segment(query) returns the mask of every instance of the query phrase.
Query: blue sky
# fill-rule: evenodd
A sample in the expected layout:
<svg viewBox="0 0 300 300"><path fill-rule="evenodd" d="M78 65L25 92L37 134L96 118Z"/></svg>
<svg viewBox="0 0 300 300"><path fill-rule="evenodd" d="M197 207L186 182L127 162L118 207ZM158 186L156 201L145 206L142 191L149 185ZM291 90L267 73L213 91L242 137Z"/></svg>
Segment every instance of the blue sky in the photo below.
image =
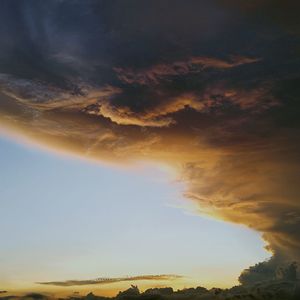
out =
<svg viewBox="0 0 300 300"><path fill-rule="evenodd" d="M264 259L270 255L263 249L264 244L259 234L244 227L213 220L191 213L190 203L182 197L183 185L175 181L167 170L162 167L145 165L130 169L106 166L87 161L61 156L29 146L25 146L3 137L0 140L0 196L0 234L2 242L0 249L0 282L8 289L17 283L19 287L26 289L41 288L33 282L75 279L92 279L97 277L151 274L177 274L187 276L184 280L177 282L176 286L181 287L187 285L212 285L227 286L234 282L242 269Z"/></svg>

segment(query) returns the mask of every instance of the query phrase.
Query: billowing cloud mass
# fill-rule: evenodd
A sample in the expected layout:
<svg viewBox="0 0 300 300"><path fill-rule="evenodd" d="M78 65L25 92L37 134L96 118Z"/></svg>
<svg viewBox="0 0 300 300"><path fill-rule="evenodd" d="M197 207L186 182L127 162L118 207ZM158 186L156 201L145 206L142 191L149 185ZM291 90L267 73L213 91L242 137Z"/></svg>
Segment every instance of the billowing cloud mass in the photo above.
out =
<svg viewBox="0 0 300 300"><path fill-rule="evenodd" d="M56 149L62 149L90 158L121 163L150 159L169 164L177 170L180 177L187 185L186 196L197 204L200 212L228 221L243 224L263 233L276 262L299 261L300 235L300 184L300 131L300 45L299 2L294 0L280 1L263 0L247 2L240 0L171 1L167 0L141 1L137 0L121 1L81 0L71 1L26 1L2 0L0 12L0 126Z"/></svg>

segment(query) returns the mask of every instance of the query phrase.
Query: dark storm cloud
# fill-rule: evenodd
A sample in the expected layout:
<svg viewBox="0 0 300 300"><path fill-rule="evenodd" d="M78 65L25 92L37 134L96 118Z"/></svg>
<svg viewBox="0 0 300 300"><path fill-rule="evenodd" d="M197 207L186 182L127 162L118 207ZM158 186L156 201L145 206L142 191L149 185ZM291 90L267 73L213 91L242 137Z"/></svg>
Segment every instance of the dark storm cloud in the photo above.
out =
<svg viewBox="0 0 300 300"><path fill-rule="evenodd" d="M279 280L292 281L296 282L298 280L297 273L297 264L294 262L287 265L282 265L278 262L276 257L272 257L269 261L259 263L254 266L248 268L243 271L239 278L240 283L244 285L251 285L256 284L262 282L267 282Z"/></svg>
<svg viewBox="0 0 300 300"><path fill-rule="evenodd" d="M97 159L122 162L130 160L152 159L168 163L178 170L188 185L187 197L198 203L200 211L233 222L241 223L262 232L277 260L299 260L300 237L299 232L300 209L299 198L300 143L299 139L300 55L298 4L294 1L267 0L246 2L241 0L186 1L168 0L141 1L137 0L123 1L80 0L72 1L29 1L2 0L0 6L0 118L2 126L16 131L41 143Z"/></svg>

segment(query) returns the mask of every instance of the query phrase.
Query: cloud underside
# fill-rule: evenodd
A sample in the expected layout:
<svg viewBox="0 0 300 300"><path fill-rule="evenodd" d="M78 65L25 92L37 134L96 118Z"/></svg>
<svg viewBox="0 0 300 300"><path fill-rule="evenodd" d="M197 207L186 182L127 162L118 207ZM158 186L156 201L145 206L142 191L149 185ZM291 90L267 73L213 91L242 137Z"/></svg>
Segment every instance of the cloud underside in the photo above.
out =
<svg viewBox="0 0 300 300"><path fill-rule="evenodd" d="M118 0L114 3L89 1L81 2L54 1L43 5L32 1L21 2L9 1L0 12L1 28L10 28L10 36L0 29L2 45L0 51L0 121L2 126L43 144L91 158L119 163L149 159L169 164L177 170L180 177L187 185L186 197L198 204L199 212L232 222L244 224L263 233L271 251L279 260L299 260L300 235L299 142L299 99L300 95L299 30L294 13L296 7L293 1L254 1L251 5L236 1L215 0L184 3L175 0L171 10L166 1L153 1L143 5L138 1L132 1L131 9Z"/></svg>
<svg viewBox="0 0 300 300"><path fill-rule="evenodd" d="M120 282L124 282L131 281L129 282L142 281L169 281L177 279L182 278L181 276L177 275L142 275L138 276L125 277L111 278L101 278L89 280L72 280L62 281L42 282L38 282L38 284L45 285L59 286L64 287L73 286L94 285L110 284Z"/></svg>

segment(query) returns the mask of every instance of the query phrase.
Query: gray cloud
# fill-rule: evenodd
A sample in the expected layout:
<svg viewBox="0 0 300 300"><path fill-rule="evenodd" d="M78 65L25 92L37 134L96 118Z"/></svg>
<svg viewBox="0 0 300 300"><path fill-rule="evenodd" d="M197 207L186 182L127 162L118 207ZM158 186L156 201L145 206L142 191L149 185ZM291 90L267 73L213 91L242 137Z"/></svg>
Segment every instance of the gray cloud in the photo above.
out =
<svg viewBox="0 0 300 300"><path fill-rule="evenodd" d="M118 277L116 278L100 278L89 280L74 280L60 281L42 282L38 282L38 284L46 285L59 286L65 287L68 286L72 286L93 285L109 284L113 283L130 281L134 282L135 281L140 281L144 280L151 281L159 281L164 280L168 281L177 279L182 278L182 276L176 275L141 275L139 276Z"/></svg>

